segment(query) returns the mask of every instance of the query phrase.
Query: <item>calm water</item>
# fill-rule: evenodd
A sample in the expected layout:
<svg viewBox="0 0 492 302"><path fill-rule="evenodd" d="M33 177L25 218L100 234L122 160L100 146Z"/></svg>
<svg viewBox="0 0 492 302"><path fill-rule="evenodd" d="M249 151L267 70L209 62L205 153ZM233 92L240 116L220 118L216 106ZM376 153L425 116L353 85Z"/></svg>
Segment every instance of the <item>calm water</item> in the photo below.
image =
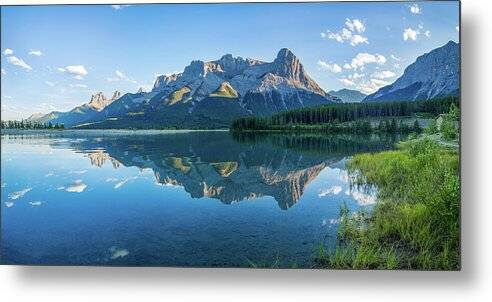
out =
<svg viewBox="0 0 492 302"><path fill-rule="evenodd" d="M362 207L369 210L375 199L375 191L351 188L345 167L347 157L359 152L370 152L393 147L395 138L337 136L275 135L271 134L234 136L227 132L191 132L187 133L99 131L65 131L54 134L1 135L1 259L2 263L48 264L179 266L248 266L252 263L267 264L279 261L281 267L310 267L317 246L322 244L331 249L335 242L340 206L345 202L353 212Z"/></svg>

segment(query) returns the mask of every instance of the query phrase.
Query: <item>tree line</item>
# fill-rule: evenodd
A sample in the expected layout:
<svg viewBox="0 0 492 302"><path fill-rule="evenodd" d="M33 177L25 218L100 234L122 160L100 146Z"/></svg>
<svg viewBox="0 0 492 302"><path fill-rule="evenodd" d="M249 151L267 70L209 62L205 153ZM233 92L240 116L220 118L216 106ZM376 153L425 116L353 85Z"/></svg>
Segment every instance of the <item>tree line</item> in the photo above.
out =
<svg viewBox="0 0 492 302"><path fill-rule="evenodd" d="M270 117L246 117L235 120L231 126L231 130L235 131L250 130L268 130L277 129L282 130L299 126L308 126L324 124L340 124L366 118L391 117L396 117L411 116L417 113L425 113L434 116L439 114L448 112L452 104L459 106L459 99L456 97L446 97L424 101L404 102L381 102L359 103L349 103L324 105L317 107L305 108L281 112ZM391 124L389 129L396 129ZM356 123L354 126L361 126Z"/></svg>
<svg viewBox="0 0 492 302"><path fill-rule="evenodd" d="M32 129L64 129L64 125L56 123L54 124L50 122L46 123L38 123L29 121L25 121L23 120L21 121L1 121L1 129L23 129L27 130Z"/></svg>

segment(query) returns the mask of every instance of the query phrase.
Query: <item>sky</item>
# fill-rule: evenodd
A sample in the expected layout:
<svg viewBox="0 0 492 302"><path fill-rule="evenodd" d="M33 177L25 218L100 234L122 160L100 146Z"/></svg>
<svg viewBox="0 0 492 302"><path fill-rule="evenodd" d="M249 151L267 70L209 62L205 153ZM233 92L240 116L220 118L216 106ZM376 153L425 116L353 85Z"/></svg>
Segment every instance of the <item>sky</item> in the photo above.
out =
<svg viewBox="0 0 492 302"><path fill-rule="evenodd" d="M425 1L421 2L396 2L366 3L360 2L222 4L73 5L31 6L1 6L1 119L24 119L34 113L47 113L51 111L67 111L90 100L91 95L101 91L109 98L116 89L124 93L137 91L141 86L146 92L150 90L157 75L180 72L193 60L217 60L224 54L273 61L280 48L287 47L298 57L310 76L327 91L345 88L358 90L368 94L396 80L417 57L452 40L459 43L459 3L455 1Z"/></svg>

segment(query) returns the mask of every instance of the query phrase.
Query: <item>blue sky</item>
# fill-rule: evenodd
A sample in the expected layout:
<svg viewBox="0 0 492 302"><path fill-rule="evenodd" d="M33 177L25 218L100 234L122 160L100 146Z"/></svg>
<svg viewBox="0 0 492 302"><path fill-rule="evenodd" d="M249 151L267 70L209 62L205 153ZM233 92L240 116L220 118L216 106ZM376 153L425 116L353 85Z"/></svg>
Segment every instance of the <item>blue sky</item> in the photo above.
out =
<svg viewBox="0 0 492 302"><path fill-rule="evenodd" d="M2 119L20 119L36 112L46 113L53 110L68 110L89 100L91 94L102 90L109 97L115 89L124 92L136 92L138 88L151 89L156 75L182 71L191 60L214 60L227 53L239 56L272 61L281 47L288 47L298 56L310 75L327 91L346 87L369 93L393 81L420 55L453 40L459 43L459 5L457 1L420 2L267 4L137 5L127 6L93 5L1 7L1 88Z"/></svg>

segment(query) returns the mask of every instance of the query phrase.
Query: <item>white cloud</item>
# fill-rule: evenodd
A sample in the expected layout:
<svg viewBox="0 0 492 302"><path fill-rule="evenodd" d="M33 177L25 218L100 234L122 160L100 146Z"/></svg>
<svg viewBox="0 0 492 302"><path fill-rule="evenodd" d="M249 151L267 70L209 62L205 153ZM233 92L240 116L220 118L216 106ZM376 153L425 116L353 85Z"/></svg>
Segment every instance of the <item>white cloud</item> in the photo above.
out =
<svg viewBox="0 0 492 302"><path fill-rule="evenodd" d="M130 5L111 5L111 7L115 10L119 10L124 8L127 7L132 6Z"/></svg>
<svg viewBox="0 0 492 302"><path fill-rule="evenodd" d="M31 201L28 203L32 206L41 206L43 202L41 201Z"/></svg>
<svg viewBox="0 0 492 302"><path fill-rule="evenodd" d="M60 67L56 69L60 72L64 72L67 70L64 68Z"/></svg>
<svg viewBox="0 0 492 302"><path fill-rule="evenodd" d="M390 57L394 60L397 61L401 61L401 58L398 57L392 54Z"/></svg>
<svg viewBox="0 0 492 302"><path fill-rule="evenodd" d="M349 65L351 64L345 63L343 66L344 69L350 69L353 68Z"/></svg>
<svg viewBox="0 0 492 302"><path fill-rule="evenodd" d="M376 63L380 65L384 64L386 62L386 58L382 55L378 54L372 55L374 54L364 53L358 53L352 60L350 65L352 69L357 70L358 68L361 69L365 64Z"/></svg>
<svg viewBox="0 0 492 302"><path fill-rule="evenodd" d="M456 25L455 30L459 32L460 29L458 25L457 27Z"/></svg>
<svg viewBox="0 0 492 302"><path fill-rule="evenodd" d="M3 53L6 57L7 56L11 55L15 52L11 49L7 48L3 51Z"/></svg>
<svg viewBox="0 0 492 302"><path fill-rule="evenodd" d="M417 5L419 4L414 4L410 6L409 5L410 11L413 14L420 14L422 13L422 9Z"/></svg>
<svg viewBox="0 0 492 302"><path fill-rule="evenodd" d="M130 79L126 74L119 70L116 70L115 73L115 77L111 77L107 79L110 82L127 81L132 83L135 84L137 83L137 81Z"/></svg>
<svg viewBox="0 0 492 302"><path fill-rule="evenodd" d="M431 32L428 30L426 30L424 34L425 36L429 38L431 36Z"/></svg>
<svg viewBox="0 0 492 302"><path fill-rule="evenodd" d="M355 84L352 80L345 78L340 78L339 80L343 85L348 86L354 86Z"/></svg>
<svg viewBox="0 0 492 302"><path fill-rule="evenodd" d="M54 87L55 85L55 83L49 81L45 81L45 84L51 87Z"/></svg>
<svg viewBox="0 0 492 302"><path fill-rule="evenodd" d="M317 64L322 70L326 70L334 73L338 73L342 71L342 68L337 64L330 64L326 62L319 60L317 63Z"/></svg>
<svg viewBox="0 0 492 302"><path fill-rule="evenodd" d="M354 19L352 20L348 18L347 17L345 24L349 30L353 32L355 30L359 33L361 33L365 31L365 27L363 23L358 19Z"/></svg>
<svg viewBox="0 0 492 302"><path fill-rule="evenodd" d="M87 75L88 73L84 66L82 65L70 65L65 67L66 71L69 73L80 76L82 77Z"/></svg>
<svg viewBox="0 0 492 302"><path fill-rule="evenodd" d="M353 35L353 36L350 43L353 46L364 43L368 44L368 38L360 35Z"/></svg>
<svg viewBox="0 0 492 302"><path fill-rule="evenodd" d="M43 54L42 51L38 50L31 50L29 53L29 55L40 56L44 55Z"/></svg>
<svg viewBox="0 0 492 302"><path fill-rule="evenodd" d="M403 38L405 41L408 40L416 40L418 35L420 34L419 30L413 30L412 28L408 28L404 30L403 34Z"/></svg>
<svg viewBox="0 0 492 302"><path fill-rule="evenodd" d="M356 87L360 90L365 93L366 93L370 94L387 85L391 83L388 82L380 79L372 78L369 80L363 81Z"/></svg>
<svg viewBox="0 0 492 302"><path fill-rule="evenodd" d="M371 76L378 79L385 79L393 77L396 75L394 72L387 70L385 71L379 71L372 74Z"/></svg>
<svg viewBox="0 0 492 302"><path fill-rule="evenodd" d="M84 79L83 76L79 75L74 76L74 79L79 80L83 80Z"/></svg>
<svg viewBox="0 0 492 302"><path fill-rule="evenodd" d="M364 24L360 20L356 19L351 20L347 18L345 24L346 27L342 28L342 30L338 32L333 32L329 30L321 33L321 38L325 39L334 40L340 43L347 41L353 46L364 43L367 44L369 43L367 37L361 35L366 29Z"/></svg>
<svg viewBox="0 0 492 302"><path fill-rule="evenodd" d="M1 68L1 73L2 75L6 75L6 73L5 69Z"/></svg>
<svg viewBox="0 0 492 302"><path fill-rule="evenodd" d="M366 75L364 74L360 74L356 72L348 76L349 79L359 79L364 77Z"/></svg>
<svg viewBox="0 0 492 302"><path fill-rule="evenodd" d="M388 82L380 79L371 78L370 80L373 85L378 88L385 86L391 83Z"/></svg>
<svg viewBox="0 0 492 302"><path fill-rule="evenodd" d="M87 88L88 86L84 84L69 84L70 87L75 88Z"/></svg>
<svg viewBox="0 0 492 302"><path fill-rule="evenodd" d="M7 57L7 61L11 64L21 67L29 71L33 70L32 69L32 67L30 66L21 59L14 56L9 56L11 57Z"/></svg>

